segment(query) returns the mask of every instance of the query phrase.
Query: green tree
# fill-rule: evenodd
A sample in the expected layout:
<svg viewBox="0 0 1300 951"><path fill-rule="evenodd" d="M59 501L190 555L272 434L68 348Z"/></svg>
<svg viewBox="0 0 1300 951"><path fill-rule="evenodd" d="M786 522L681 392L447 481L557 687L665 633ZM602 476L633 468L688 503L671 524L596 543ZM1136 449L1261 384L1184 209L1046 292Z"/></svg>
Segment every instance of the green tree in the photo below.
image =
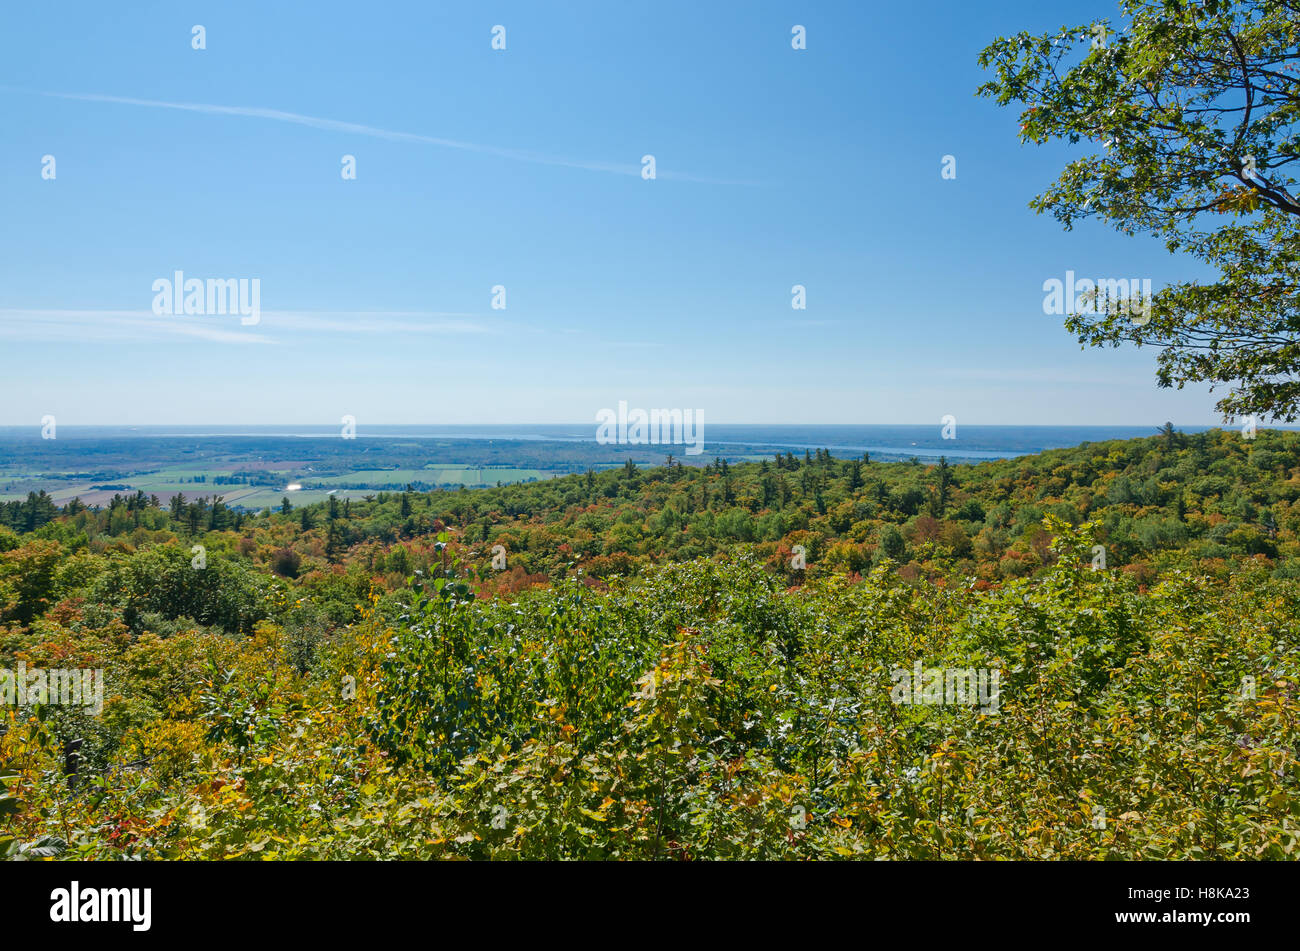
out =
<svg viewBox="0 0 1300 951"><path fill-rule="evenodd" d="M889 525L882 530L879 539L879 552L885 557L897 561L903 561L906 557L906 544L901 534L895 526Z"/></svg>
<svg viewBox="0 0 1300 951"><path fill-rule="evenodd" d="M58 542L41 539L33 539L23 545L0 555L0 618L13 619L25 624L44 613L54 600L56 571L62 559L62 549Z"/></svg>
<svg viewBox="0 0 1300 951"><path fill-rule="evenodd" d="M187 618L201 625L218 626L231 633L251 631L254 622L264 616L258 576L234 561L208 556L202 568L196 566L189 549L173 546L159 546L136 553L126 559L116 561L97 577L88 590L88 599L97 604L118 606L127 624L138 631L147 614L156 614L168 619Z"/></svg>
<svg viewBox="0 0 1300 951"><path fill-rule="evenodd" d="M952 468L947 462L946 457L940 457L936 472L936 484L932 491L930 503L930 513L933 517L942 519L945 515L948 506L951 487L953 483Z"/></svg>
<svg viewBox="0 0 1300 951"><path fill-rule="evenodd" d="M1229 387L1216 406L1226 416L1255 413L1293 422L1300 411L1300 201L1295 196L1300 80L1293 67L1300 28L1295 0L1120 0L1125 28L1115 33L1104 23L1076 25L1037 35L1026 32L994 40L981 54L979 63L997 74L977 91L1002 105L1019 104L1022 142L1087 144L1091 151L1070 161L1057 181L1030 203L1036 211L1050 213L1068 229L1078 220L1101 219L1126 235L1148 234L1210 266L1218 279L1177 283L1155 293L1139 317L1116 282L1104 306L1067 304L1065 325L1085 345L1114 347L1126 342L1158 347L1157 383L1164 388L1208 381L1213 388Z"/></svg>

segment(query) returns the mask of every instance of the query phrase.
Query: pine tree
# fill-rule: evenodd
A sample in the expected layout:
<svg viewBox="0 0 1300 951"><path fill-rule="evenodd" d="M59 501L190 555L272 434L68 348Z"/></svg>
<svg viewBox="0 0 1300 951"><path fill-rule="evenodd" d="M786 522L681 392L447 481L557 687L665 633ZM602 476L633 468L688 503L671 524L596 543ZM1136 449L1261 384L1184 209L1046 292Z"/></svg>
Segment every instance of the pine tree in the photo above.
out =
<svg viewBox="0 0 1300 951"><path fill-rule="evenodd" d="M947 462L946 457L941 456L937 469L937 487L933 492L931 499L931 516L942 519L945 515L949 500L950 488L953 482L951 467Z"/></svg>

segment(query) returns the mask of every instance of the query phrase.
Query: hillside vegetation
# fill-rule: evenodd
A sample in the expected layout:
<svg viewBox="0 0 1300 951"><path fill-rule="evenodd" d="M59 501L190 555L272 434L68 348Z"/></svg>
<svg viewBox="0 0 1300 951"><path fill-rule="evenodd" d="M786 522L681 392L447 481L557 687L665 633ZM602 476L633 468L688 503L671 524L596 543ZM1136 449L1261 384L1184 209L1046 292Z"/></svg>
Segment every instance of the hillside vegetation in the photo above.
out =
<svg viewBox="0 0 1300 951"><path fill-rule="evenodd" d="M1300 433L1182 435L1171 430L1151 439L1089 445L1008 461L948 467L833 459L828 452L751 464L621 470L487 490L390 494L266 514L132 496L103 509L56 508L37 494L0 512L0 667L104 669L103 711L38 702L0 707L0 853L15 857L376 858L1282 858L1294 855L1300 808L1300 610ZM969 691L951 689L951 672L969 673Z"/></svg>

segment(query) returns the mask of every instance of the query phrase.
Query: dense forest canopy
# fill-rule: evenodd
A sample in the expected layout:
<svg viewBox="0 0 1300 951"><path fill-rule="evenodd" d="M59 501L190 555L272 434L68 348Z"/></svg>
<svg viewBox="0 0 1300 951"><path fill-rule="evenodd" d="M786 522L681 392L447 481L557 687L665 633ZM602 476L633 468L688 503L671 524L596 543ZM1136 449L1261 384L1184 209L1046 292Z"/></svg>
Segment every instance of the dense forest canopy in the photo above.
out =
<svg viewBox="0 0 1300 951"><path fill-rule="evenodd" d="M1300 433L1262 429L1254 439L1234 430L1184 434L1171 427L1148 439L1097 443L1008 460L968 464L879 463L867 458L837 459L827 451L783 453L763 462L732 464L720 459L701 467L625 467L485 490L386 492L298 507L288 501L259 515L236 511L214 498L115 496L106 507L56 506L40 493L0 505L0 525L58 544L63 554L91 558L169 543L233 556L250 567L291 578L317 571L383 577L385 588L397 588L411 571L432 565L429 537L447 528L476 565L488 566L496 544L506 549L506 570L495 572L487 590L580 572L592 578L626 574L663 559L688 560L744 546L792 583L833 571L863 572L889 558L906 578L971 575L986 582L1032 574L1049 563L1044 515L1075 525L1094 520L1110 566L1122 566L1149 581L1161 565L1189 557L1207 562L1237 556L1264 556L1280 576L1298 570ZM807 570L790 568L795 546L802 546Z"/></svg>
<svg viewBox="0 0 1300 951"><path fill-rule="evenodd" d="M886 463L817 451L751 463L619 469L484 490L390 492L256 514L233 512L218 501L119 496L105 507L56 506L38 493L0 509L0 669L102 669L102 709L31 702L7 705L0 743L0 849L14 857L916 857L1286 857L1295 851L1300 600L1300 433L1180 433L1168 425L1158 435L973 465Z"/></svg>

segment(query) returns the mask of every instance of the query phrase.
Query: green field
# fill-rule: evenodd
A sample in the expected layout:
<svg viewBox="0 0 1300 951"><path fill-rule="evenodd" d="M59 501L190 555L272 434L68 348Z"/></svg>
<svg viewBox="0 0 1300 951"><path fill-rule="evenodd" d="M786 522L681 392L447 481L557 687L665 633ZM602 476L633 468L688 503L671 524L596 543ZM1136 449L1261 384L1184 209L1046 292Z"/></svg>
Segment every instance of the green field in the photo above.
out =
<svg viewBox="0 0 1300 951"><path fill-rule="evenodd" d="M114 494L133 494L137 489L166 501L179 492L191 497L220 495L228 505L256 509L279 506L286 494L296 506L321 501L333 491L334 496L355 498L416 483L478 487L550 478L551 474L543 470L502 466L474 466L463 464L431 463L421 468L364 469L333 475L319 475L293 467L270 470L280 478L280 486L213 483L214 477L227 476L243 468L239 462L226 462L206 469L192 465L164 467L152 471L96 480L73 477L73 472L61 479L48 473L0 471L0 501L25 499L29 492L44 490L61 506L77 496L89 504L103 504ZM107 484L130 487L99 491L91 486ZM287 484L303 484L305 488L288 493Z"/></svg>

